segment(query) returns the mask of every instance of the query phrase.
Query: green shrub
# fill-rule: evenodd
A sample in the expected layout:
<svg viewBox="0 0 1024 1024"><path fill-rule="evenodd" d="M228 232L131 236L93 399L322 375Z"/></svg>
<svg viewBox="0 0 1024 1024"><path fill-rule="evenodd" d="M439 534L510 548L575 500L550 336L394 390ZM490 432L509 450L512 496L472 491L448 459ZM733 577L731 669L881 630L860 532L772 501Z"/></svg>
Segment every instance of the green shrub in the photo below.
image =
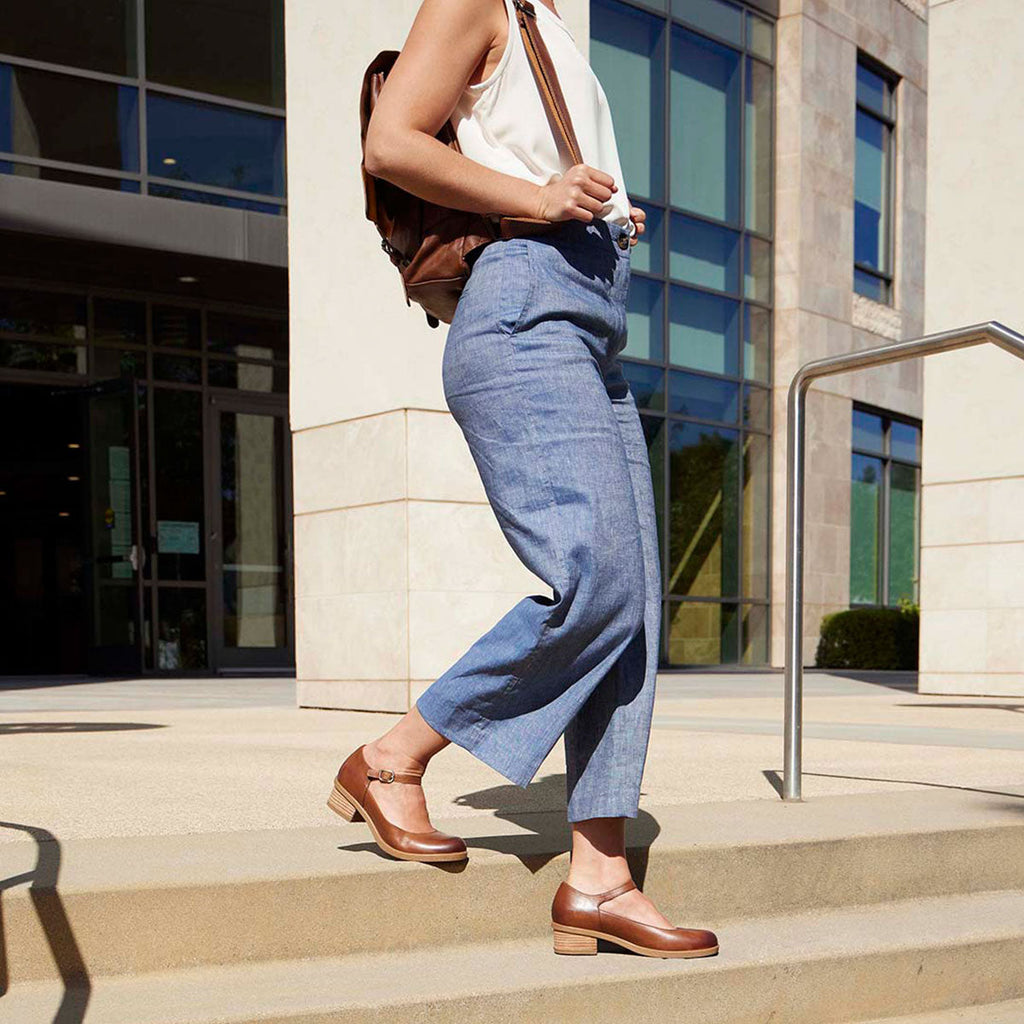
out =
<svg viewBox="0 0 1024 1024"><path fill-rule="evenodd" d="M919 607L912 602L902 598L899 607L855 608L828 614L822 617L820 636L816 654L816 667L829 668L903 670L917 670L918 663Z"/></svg>

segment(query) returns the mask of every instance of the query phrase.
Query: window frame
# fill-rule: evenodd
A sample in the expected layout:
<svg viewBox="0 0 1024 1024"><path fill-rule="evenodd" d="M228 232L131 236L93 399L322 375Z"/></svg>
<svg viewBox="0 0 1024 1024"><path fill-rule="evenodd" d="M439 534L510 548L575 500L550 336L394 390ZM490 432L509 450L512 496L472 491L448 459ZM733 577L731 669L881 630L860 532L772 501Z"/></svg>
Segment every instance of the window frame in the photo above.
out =
<svg viewBox="0 0 1024 1024"><path fill-rule="evenodd" d="M861 101L855 88L855 107L854 136L856 144L856 116L863 114L884 125L889 133L889 143L886 157L887 195L884 200L886 219L884 245L886 270L882 271L854 258L853 291L864 298L891 307L895 307L895 256L897 172L898 89L901 77L864 51L857 50L856 65L883 79L889 91L890 113L886 113ZM882 283L885 298L881 300L857 290L857 271L876 279ZM856 193L857 171L855 145L854 166L854 210L856 205Z"/></svg>
<svg viewBox="0 0 1024 1024"><path fill-rule="evenodd" d="M643 0L613 0L613 4L663 20L665 37L659 62L665 91L661 153L651 155L662 162L663 197L655 198L630 190L633 204L660 212L662 219L658 255L659 269L648 271L633 267L632 278L655 281L665 289L658 319L664 348L660 360L622 353L622 363L662 370L665 408L638 407L642 418L657 423L664 434L665 455L660 470L662 492L665 498L659 541L662 564L662 622L659 667L670 670L733 671L771 665L772 487L774 416L771 397L774 372L774 278L777 205L775 163L777 148L777 120L775 110L778 86L777 5L771 0L727 0L743 12L743 45L717 35L672 11L671 0L658 7ZM716 596L671 594L668 562L671 522L671 430L675 423L689 423L736 433L736 445L742 456L745 436L757 435L767 439L767 499L765 513L765 595L754 597L744 591L746 541L743 512L743 461L738 462L735 485L737 592ZM738 151L740 173L739 208L735 224L672 203L671 188L671 81L673 28L681 29L738 53L741 124ZM736 303L739 361L738 372L720 372L671 362L671 289L680 288ZM738 287L735 293L676 277L671 272L673 219L686 218L736 234ZM668 660L670 613L683 604L693 605L716 604L736 619L738 660L711 662L678 662ZM770 205L767 232L747 225L747 119L748 61L770 69L771 85L768 200ZM674 370L736 385L739 410L735 423L668 411L670 375ZM770 319L764 377L746 376L745 354L747 349L745 330L747 308L764 311ZM768 272L769 291L767 299L746 295L748 239L755 239L770 245ZM749 642L742 629L744 616L757 608L765 615L764 660L744 661L743 656ZM771 60L751 49L747 25L748 14L771 23L773 36ZM765 426L747 422L744 411L749 391L763 391L767 413Z"/></svg>
<svg viewBox="0 0 1024 1024"><path fill-rule="evenodd" d="M880 460L882 464L882 478L880 484L880 514L878 528L879 556L875 583L877 592L883 600L874 602L848 601L850 608L896 608L899 604L889 604L891 520L891 476L893 463L914 468L918 471L917 498L918 517L917 530L918 537L915 558L918 574L914 578L914 595L912 599L916 604L920 599L920 530L921 472L923 445L923 421L910 415L891 411L865 402L853 401L851 408L851 474L853 457L857 455ZM853 414L861 412L881 418L883 433L882 451L858 447L852 441ZM917 461L893 456L891 446L891 427L894 422L914 427L918 432L920 448ZM848 598L852 581L848 578L847 590ZM852 520L850 524L852 556Z"/></svg>
<svg viewBox="0 0 1024 1024"><path fill-rule="evenodd" d="M286 107L271 106L182 88L153 81L148 76L146 60L146 0L135 0L134 44L136 49L134 75L122 75L23 57L0 50L0 64L57 74L73 80L77 78L133 88L137 91L137 143L139 158L139 171L129 171L19 154L0 149L0 174L12 173L2 165L22 165L128 183L123 190L131 194L166 195L170 192L196 193L204 197L193 201L219 203L277 216L287 214L287 149L283 154L282 178L285 186L282 195L278 196L216 185L182 181L176 178L150 173L148 156L147 99L149 93L173 99L183 99L243 112L262 114L277 118L286 124Z"/></svg>

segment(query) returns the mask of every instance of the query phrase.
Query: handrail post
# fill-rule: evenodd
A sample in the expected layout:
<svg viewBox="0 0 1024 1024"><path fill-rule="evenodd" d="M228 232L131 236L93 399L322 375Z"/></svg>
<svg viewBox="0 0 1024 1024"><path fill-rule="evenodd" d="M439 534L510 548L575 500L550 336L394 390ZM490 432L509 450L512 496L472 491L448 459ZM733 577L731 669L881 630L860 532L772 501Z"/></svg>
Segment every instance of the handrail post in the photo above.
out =
<svg viewBox="0 0 1024 1024"><path fill-rule="evenodd" d="M784 762L782 797L785 802L802 800L803 630L804 495L806 395L814 380L829 375L987 343L992 343L1024 361L1024 337L994 320L914 339L813 360L799 367L789 386L787 413L787 505Z"/></svg>
<svg viewBox="0 0 1024 1024"><path fill-rule="evenodd" d="M787 412L787 506L785 682L784 767L782 798L787 801L802 800L802 711L803 689L802 647L803 637L803 577L805 430L807 386L798 372L789 389Z"/></svg>

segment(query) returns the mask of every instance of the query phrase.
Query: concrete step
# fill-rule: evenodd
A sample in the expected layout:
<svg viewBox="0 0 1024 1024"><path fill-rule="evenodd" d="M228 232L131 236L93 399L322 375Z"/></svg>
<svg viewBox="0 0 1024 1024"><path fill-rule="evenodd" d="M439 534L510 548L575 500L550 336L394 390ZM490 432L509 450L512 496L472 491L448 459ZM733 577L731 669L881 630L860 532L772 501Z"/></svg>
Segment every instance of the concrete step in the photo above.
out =
<svg viewBox="0 0 1024 1024"><path fill-rule="evenodd" d="M614 1024L645 1019L725 1024L842 1024L909 1010L934 1011L1024 996L1024 892L988 892L738 921L720 927L721 953L714 958L664 961L629 954L565 957L552 953L550 936L328 958L186 969L173 972L95 979L91 990L63 990L57 982L14 985L2 1001L11 1021L53 1020L63 994L66 1012L88 1008L88 1024L381 1024L401 1020L405 1024L541 1024ZM508 909L503 899L494 899L490 909L498 917ZM402 922L390 921L396 941L401 942Z"/></svg>
<svg viewBox="0 0 1024 1024"><path fill-rule="evenodd" d="M363 823L341 823L316 829L8 844L0 845L0 884L8 971L12 982L159 971L194 966L283 960L424 948L454 942L469 944L547 935L551 897L567 869L568 830L563 815L535 814L509 821L486 816L436 824L461 831L471 848L468 865L442 866L393 861L379 853ZM917 790L903 793L830 797L793 805L769 800L645 810L630 829L634 876L671 919L690 926L913 897L1024 888L1024 817L1011 801L993 794Z"/></svg>
<svg viewBox="0 0 1024 1024"><path fill-rule="evenodd" d="M1022 1024L1024 1020L1024 999L990 1004L957 1008L938 1012L887 1018L864 1022L858 1024Z"/></svg>

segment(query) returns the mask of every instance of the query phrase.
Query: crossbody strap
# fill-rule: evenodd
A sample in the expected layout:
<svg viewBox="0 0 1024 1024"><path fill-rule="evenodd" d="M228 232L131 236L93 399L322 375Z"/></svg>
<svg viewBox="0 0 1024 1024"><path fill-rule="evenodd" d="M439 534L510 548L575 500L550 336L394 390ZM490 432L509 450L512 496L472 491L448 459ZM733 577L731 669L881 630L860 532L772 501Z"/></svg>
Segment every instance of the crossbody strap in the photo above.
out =
<svg viewBox="0 0 1024 1024"><path fill-rule="evenodd" d="M561 142L571 159L573 166L583 162L580 148L551 56L536 26L536 11L530 0L511 0L517 12L517 20L529 62L557 142Z"/></svg>

